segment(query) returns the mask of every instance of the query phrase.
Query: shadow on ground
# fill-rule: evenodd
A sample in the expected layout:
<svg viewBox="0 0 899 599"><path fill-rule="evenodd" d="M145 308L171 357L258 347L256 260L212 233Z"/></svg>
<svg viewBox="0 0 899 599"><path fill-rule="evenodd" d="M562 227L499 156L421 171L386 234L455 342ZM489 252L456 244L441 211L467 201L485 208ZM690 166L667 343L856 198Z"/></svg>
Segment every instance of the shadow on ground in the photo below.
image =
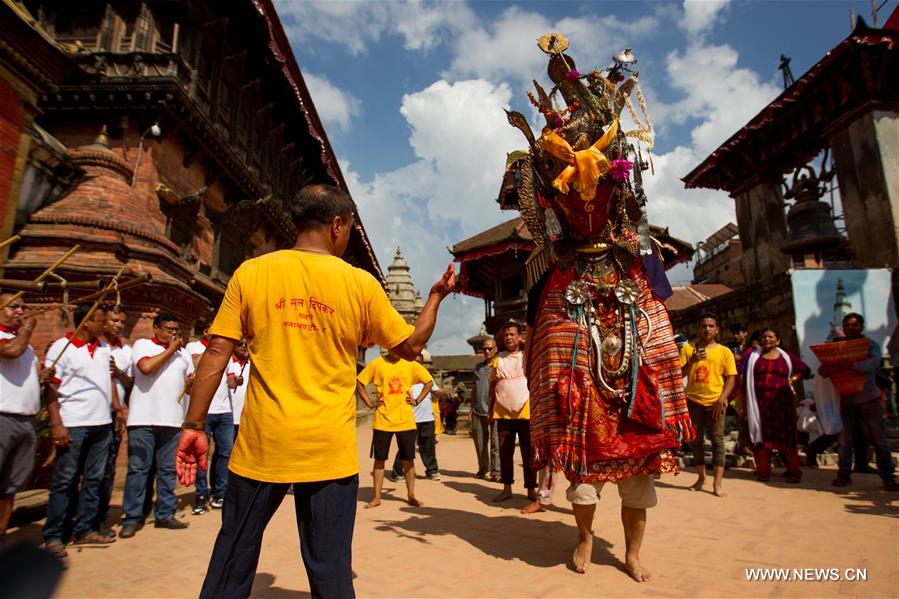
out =
<svg viewBox="0 0 899 599"><path fill-rule="evenodd" d="M522 529L522 515L486 515L453 509L424 507L413 510L402 509L411 516L405 520L382 520L375 530L389 532L424 543L436 542L433 537L454 536L468 543L485 554L505 560L517 559L536 567L549 568L564 563L570 564L570 556L577 539L576 527L564 523L534 519L527 522L526 532L510 542L507 531ZM623 570L625 565L610 552L611 544L597 536L594 541L592 563L600 565L611 565Z"/></svg>
<svg viewBox="0 0 899 599"><path fill-rule="evenodd" d="M265 599L305 599L311 597L311 593L307 591L300 591L282 588L275 585L276 577L266 572L256 573L250 596L254 598Z"/></svg>

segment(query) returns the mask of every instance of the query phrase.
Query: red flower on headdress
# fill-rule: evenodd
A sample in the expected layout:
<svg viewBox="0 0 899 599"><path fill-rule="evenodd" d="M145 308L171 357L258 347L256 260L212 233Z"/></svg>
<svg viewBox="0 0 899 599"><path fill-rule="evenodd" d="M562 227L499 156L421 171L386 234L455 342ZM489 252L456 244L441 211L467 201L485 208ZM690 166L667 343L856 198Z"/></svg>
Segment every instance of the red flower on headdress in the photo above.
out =
<svg viewBox="0 0 899 599"><path fill-rule="evenodd" d="M581 76L577 69L573 68L568 72L565 76L566 81L571 82L577 81Z"/></svg>
<svg viewBox="0 0 899 599"><path fill-rule="evenodd" d="M631 161L622 159L616 159L611 161L610 166L610 173L613 180L620 182L628 179L631 171L634 165Z"/></svg>

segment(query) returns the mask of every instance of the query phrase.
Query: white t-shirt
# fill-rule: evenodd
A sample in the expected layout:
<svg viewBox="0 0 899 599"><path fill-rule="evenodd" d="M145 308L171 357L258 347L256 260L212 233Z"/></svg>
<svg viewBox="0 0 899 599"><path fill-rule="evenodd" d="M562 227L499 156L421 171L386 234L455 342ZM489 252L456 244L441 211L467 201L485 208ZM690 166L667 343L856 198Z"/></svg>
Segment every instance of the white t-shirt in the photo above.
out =
<svg viewBox="0 0 899 599"><path fill-rule="evenodd" d="M134 384L131 394L127 426L161 426L180 427L184 420L189 401L184 394L186 377L195 370L189 353L183 348L172 354L166 363L150 375L143 374L138 367L142 359L153 357L165 351L165 347L152 339L140 339L134 343L132 354L134 367Z"/></svg>
<svg viewBox="0 0 899 599"><path fill-rule="evenodd" d="M230 413L232 409L231 399L227 385L227 380L228 368L226 368L219 385L214 395L207 414L219 414ZM187 344L184 349L189 353L192 359L197 356L202 356L205 352L207 345L200 341L195 341ZM189 401L189 395L185 397L185 401Z"/></svg>
<svg viewBox="0 0 899 599"><path fill-rule="evenodd" d="M417 405L412 407L416 424L417 423L433 422L435 419L432 403L431 392ZM411 386L411 395L413 399L416 399L423 389L424 385L419 383ZM431 391L440 389L435 383Z"/></svg>
<svg viewBox="0 0 899 599"><path fill-rule="evenodd" d="M233 390L229 389L231 406L235 425L239 425L241 416L244 406L246 393L250 375L251 366L248 359L244 367L235 357L231 361L226 372L227 375L232 375L236 377L243 377L243 383Z"/></svg>
<svg viewBox="0 0 899 599"><path fill-rule="evenodd" d="M40 386L37 369L38 365L38 358L30 345L18 358L10 359L0 357L0 412L4 413L30 416L37 414L40 408ZM16 338L15 333L5 329L0 329L0 343Z"/></svg>
<svg viewBox="0 0 899 599"><path fill-rule="evenodd" d="M129 376L133 377L133 369L132 350L131 346L125 344L120 341L118 345L110 345L111 354L115 362L117 368ZM114 379L118 393L119 401L123 406L126 402L126 389L124 385L118 378Z"/></svg>
<svg viewBox="0 0 899 599"><path fill-rule="evenodd" d="M73 338L68 348L62 353L68 342L69 334L50 345L45 358L45 366L49 367L58 356L62 354L57 364L54 381L58 383L59 404L60 414L63 424L67 427L104 425L112 422L111 413L111 400L112 388L109 364L111 356L109 345L102 339L86 342Z"/></svg>

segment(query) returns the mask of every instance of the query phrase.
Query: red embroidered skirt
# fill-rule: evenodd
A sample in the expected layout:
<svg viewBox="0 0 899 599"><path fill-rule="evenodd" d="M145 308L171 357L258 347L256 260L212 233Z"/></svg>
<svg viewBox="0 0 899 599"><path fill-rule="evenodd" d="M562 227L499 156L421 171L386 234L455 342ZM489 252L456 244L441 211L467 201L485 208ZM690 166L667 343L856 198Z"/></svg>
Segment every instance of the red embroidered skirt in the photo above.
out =
<svg viewBox="0 0 899 599"><path fill-rule="evenodd" d="M683 391L680 361L667 312L661 301L653 294L641 265L636 264L628 275L639 284L641 291L637 304L650 318L653 329L651 339L646 343L647 322L642 317L637 325L645 346L643 350L644 363L657 371L658 397L661 404L663 425L659 431L629 419L625 401L607 391L595 380L591 367L596 360L588 329L569 318L565 289L575 277L574 270L553 268L542 293L529 354L529 386L531 394L531 431L534 468L541 468L548 464L555 470L562 471L571 482L616 481L634 476L663 472L678 472L672 449L693 436ZM583 381L584 385L578 385L580 401L571 402L571 396L559 389L560 376L572 371L576 381ZM628 383L624 375L619 380L607 381L612 387L620 388Z"/></svg>

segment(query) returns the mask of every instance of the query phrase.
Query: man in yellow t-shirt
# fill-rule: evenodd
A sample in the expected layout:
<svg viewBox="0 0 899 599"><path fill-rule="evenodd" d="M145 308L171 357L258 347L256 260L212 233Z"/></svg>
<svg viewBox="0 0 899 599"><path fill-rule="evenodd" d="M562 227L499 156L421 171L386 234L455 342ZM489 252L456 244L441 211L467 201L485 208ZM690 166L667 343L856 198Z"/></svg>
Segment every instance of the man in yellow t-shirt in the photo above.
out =
<svg viewBox="0 0 899 599"><path fill-rule="evenodd" d="M399 454L402 461L409 505L422 508L423 504L414 494L415 473L414 468L414 455L417 430L412 406L416 406L427 398L433 385L433 379L426 369L416 361L402 360L394 356L388 355L374 359L357 377L357 391L363 402L371 408L376 408L373 425L373 436L371 454L374 459L373 476L373 499L364 506L371 509L380 505L385 469L385 463L389 455L391 437L396 436ZM372 402L364 386L374 383L378 394L377 402ZM420 392L413 398L411 390L415 384L424 384Z"/></svg>
<svg viewBox="0 0 899 599"><path fill-rule="evenodd" d="M692 446L693 462L697 469L698 479L690 488L697 491L702 489L706 477L705 456L703 444L705 432L707 428L712 443L714 480L713 491L716 496L724 496L722 485L725 464L724 427L727 400L734 386L737 373L733 352L727 347L715 342L720 329L717 315L705 313L700 316L699 327L699 341L696 345L686 344L681 348L680 355L684 375L688 381L685 392L692 423L696 433Z"/></svg>
<svg viewBox="0 0 899 599"><path fill-rule="evenodd" d="M176 468L181 484L193 485L198 464L203 467L209 449L204 431L204 418L238 340L247 338L252 362L240 431L230 459L230 471L219 532L200 597L249 597L266 525L293 484L302 556L314 597L353 597L351 550L359 472L355 428L356 349L379 344L393 355L410 360L419 354L432 333L440 303L455 288L455 274L450 266L433 288L415 325L410 325L393 309L380 283L368 273L341 260L354 226L355 205L349 195L333 186L315 185L302 189L288 206L298 234L292 249L273 252L244 262L233 274L210 332L211 339L199 364L176 456Z"/></svg>

